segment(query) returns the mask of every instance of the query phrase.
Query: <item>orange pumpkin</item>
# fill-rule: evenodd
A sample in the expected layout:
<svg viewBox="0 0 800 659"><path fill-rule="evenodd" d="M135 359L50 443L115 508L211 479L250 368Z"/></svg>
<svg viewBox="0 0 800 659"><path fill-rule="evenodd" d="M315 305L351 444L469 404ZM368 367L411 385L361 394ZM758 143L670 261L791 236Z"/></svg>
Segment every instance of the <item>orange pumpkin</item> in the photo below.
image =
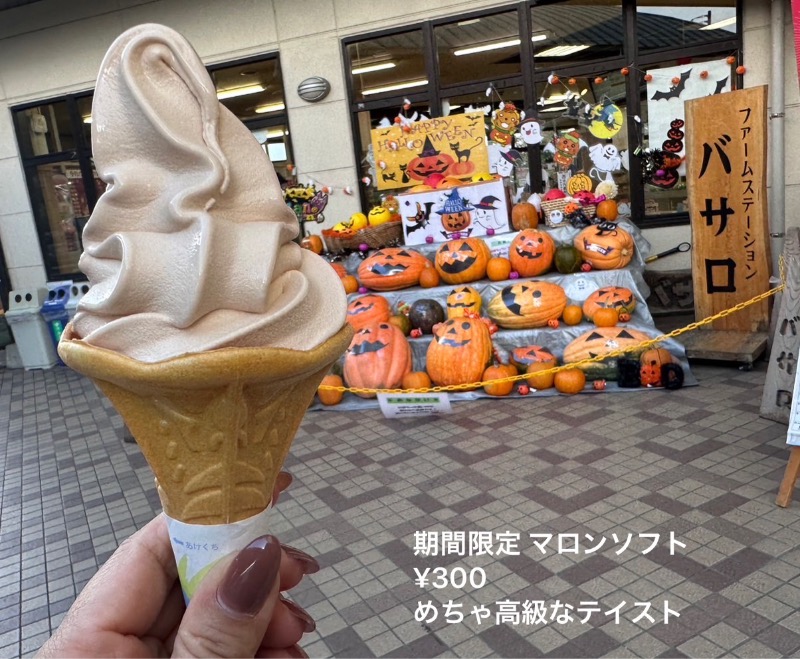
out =
<svg viewBox="0 0 800 659"><path fill-rule="evenodd" d="M589 320L594 320L595 313L599 310L604 309L614 309L619 313L632 313L636 306L636 299L634 294L629 288L614 286L607 286L594 291L585 301L583 305L583 312Z"/></svg>
<svg viewBox="0 0 800 659"><path fill-rule="evenodd" d="M435 266L443 281L450 284L468 283L485 277L487 263L491 257L491 253L485 242L479 238L467 238L445 242L438 249L435 256Z"/></svg>
<svg viewBox="0 0 800 659"><path fill-rule="evenodd" d="M432 288L438 286L440 282L440 276L437 270L433 267L426 267L420 275L419 285L423 288Z"/></svg>
<svg viewBox="0 0 800 659"><path fill-rule="evenodd" d="M347 322L357 331L370 324L379 323L388 321L391 315L391 308L387 300L383 296L369 294L353 299L348 305L347 312Z"/></svg>
<svg viewBox="0 0 800 659"><path fill-rule="evenodd" d="M552 264L555 251L555 243L548 233L534 229L524 229L516 236L509 247L509 258L512 268L523 277L535 277L548 271Z"/></svg>
<svg viewBox="0 0 800 659"><path fill-rule="evenodd" d="M374 389L393 389L401 386L404 375L412 370L412 357L410 345L400 329L387 322L367 326L356 332L344 357L343 371L344 379L350 387ZM376 394L358 393L363 398L374 398Z"/></svg>
<svg viewBox="0 0 800 659"><path fill-rule="evenodd" d="M482 380L485 382L496 380L517 375L516 367L506 364L491 365L483 372ZM484 385L484 390L488 395L495 396L506 396L510 394L515 385L515 381L509 381L505 382L500 382Z"/></svg>
<svg viewBox="0 0 800 659"><path fill-rule="evenodd" d="M512 225L515 230L519 231L525 229L534 229L538 226L539 218L538 211L534 205L528 202L522 202L515 204L512 208Z"/></svg>
<svg viewBox="0 0 800 659"><path fill-rule="evenodd" d="M417 285L421 274L425 268L430 266L430 262L418 252L407 248L384 248L377 251L362 262L358 269L358 276L363 285L373 290L386 291L397 290Z"/></svg>
<svg viewBox="0 0 800 659"><path fill-rule="evenodd" d="M538 390L545 390L554 386L555 373L542 373L542 371L548 371L555 367L555 363L540 362L531 364L526 368L527 375L526 380L531 388Z"/></svg>
<svg viewBox="0 0 800 659"><path fill-rule="evenodd" d="M580 306L574 305L568 305L564 310L562 314L562 318L567 325L571 326L578 325L583 319L583 312Z"/></svg>
<svg viewBox="0 0 800 659"><path fill-rule="evenodd" d="M583 371L577 368L571 368L556 373L554 379L555 388L561 393L573 395L579 393L583 390L586 383L586 377Z"/></svg>
<svg viewBox="0 0 800 659"><path fill-rule="evenodd" d="M337 405L342 401L344 394L342 391L330 390L318 388L317 393L319 399L322 404L328 406ZM321 381L320 386L340 387L344 385L342 378L338 375L332 374L328 374Z"/></svg>
<svg viewBox="0 0 800 659"><path fill-rule="evenodd" d="M670 364L676 362L670 352L663 348L655 348L644 351L640 358L640 381L643 386L652 386L657 387L662 385L662 378L661 367L666 364Z"/></svg>
<svg viewBox="0 0 800 659"><path fill-rule="evenodd" d="M426 357L426 369L433 383L442 386L479 382L487 365L491 363L493 351L489 328L479 319L466 317L447 320L436 327L433 339L429 345Z"/></svg>
<svg viewBox="0 0 800 659"><path fill-rule="evenodd" d="M612 327L617 325L619 318L618 310L611 308L606 308L604 309L599 309L594 313L593 322L599 327Z"/></svg>
<svg viewBox="0 0 800 659"><path fill-rule="evenodd" d="M475 169L475 164L471 161L463 161L455 162L449 167L448 172L450 174L457 177L465 177L474 173Z"/></svg>
<svg viewBox="0 0 800 659"><path fill-rule="evenodd" d="M321 254L324 250L324 246L322 240L320 236L316 234L311 234L304 237L301 241L301 246L317 254Z"/></svg>
<svg viewBox="0 0 800 659"><path fill-rule="evenodd" d="M538 345L529 345L516 348L512 351L510 358L510 363L514 365L520 372L524 372L530 364L539 363L545 363L555 367L556 363L556 358L548 349Z"/></svg>
<svg viewBox="0 0 800 659"><path fill-rule="evenodd" d="M463 317L468 311L480 315L482 304L482 299L479 293L473 288L469 286L463 286L452 289L447 298L447 319Z"/></svg>
<svg viewBox="0 0 800 659"><path fill-rule="evenodd" d="M573 363L588 358L607 354L618 349L630 348L651 338L648 335L632 328L616 326L607 328L592 328L572 341L564 348L563 359L564 363Z"/></svg>
<svg viewBox="0 0 800 659"><path fill-rule="evenodd" d="M412 371L404 376L402 382L402 388L407 390L410 389L426 389L430 388L432 384L430 378L426 372L422 371Z"/></svg>
<svg viewBox="0 0 800 659"><path fill-rule="evenodd" d="M441 153L434 148L429 138L426 138L422 153L409 161L406 170L408 177L419 181L423 181L429 176L433 174L438 174L445 175L454 163L454 159L449 154ZM452 172L454 175L458 172Z"/></svg>
<svg viewBox="0 0 800 659"><path fill-rule="evenodd" d="M499 257L492 257L488 262L486 272L488 278L492 281L503 281L509 278L512 268L511 263L507 258Z"/></svg>
<svg viewBox="0 0 800 659"><path fill-rule="evenodd" d="M623 268L629 264L634 254L634 242L632 236L626 231L616 225L613 231L602 228L602 225L592 225L581 231L574 239L574 244L585 262L595 269L604 270Z"/></svg>
<svg viewBox="0 0 800 659"><path fill-rule="evenodd" d="M330 264L340 278L344 277L348 274L343 264L339 262L334 262Z"/></svg>
<svg viewBox="0 0 800 659"><path fill-rule="evenodd" d="M596 211L596 216L601 219L607 221L615 221L618 216L618 205L616 201L612 199L607 199L597 204Z"/></svg>
<svg viewBox="0 0 800 659"><path fill-rule="evenodd" d="M349 294L356 293L359 289L359 283L356 277L349 275L344 275L340 280L344 287L346 293Z"/></svg>
<svg viewBox="0 0 800 659"><path fill-rule="evenodd" d="M551 320L560 317L567 304L567 298L563 289L556 284L537 280L526 282L520 282L506 287L499 291L490 302L487 308L488 315L500 327L515 329L543 327Z"/></svg>

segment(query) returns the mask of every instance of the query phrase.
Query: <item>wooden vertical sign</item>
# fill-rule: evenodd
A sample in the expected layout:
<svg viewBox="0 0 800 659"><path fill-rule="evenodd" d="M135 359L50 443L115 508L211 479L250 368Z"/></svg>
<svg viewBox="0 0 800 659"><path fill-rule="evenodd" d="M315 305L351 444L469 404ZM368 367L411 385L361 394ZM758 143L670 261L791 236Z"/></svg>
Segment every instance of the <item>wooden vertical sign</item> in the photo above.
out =
<svg viewBox="0 0 800 659"><path fill-rule="evenodd" d="M767 87L763 86L691 100L686 103L686 177L692 226L692 274L696 318L705 318L769 290L770 265L767 214ZM769 321L769 300L764 300L713 323L709 329L718 333L694 332L686 342L689 356L750 362L765 348Z"/></svg>
<svg viewBox="0 0 800 659"><path fill-rule="evenodd" d="M687 162L687 183L693 239L692 266L696 318L705 318L769 290L770 264L766 190L767 118L766 114L767 86L761 86L687 101L686 106ZM766 332L769 322L769 302L765 300L714 323L711 329L744 332Z"/></svg>

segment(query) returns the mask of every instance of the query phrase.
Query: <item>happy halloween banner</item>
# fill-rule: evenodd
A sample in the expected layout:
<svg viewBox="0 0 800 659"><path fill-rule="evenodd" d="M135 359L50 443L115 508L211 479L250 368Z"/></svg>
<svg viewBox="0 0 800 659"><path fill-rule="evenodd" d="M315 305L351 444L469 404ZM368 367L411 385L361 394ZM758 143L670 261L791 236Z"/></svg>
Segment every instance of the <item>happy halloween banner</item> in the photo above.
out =
<svg viewBox="0 0 800 659"><path fill-rule="evenodd" d="M478 112L443 117L417 122L405 127L398 125L373 129L370 134L376 167L376 185L379 190L405 188L420 184L433 173L445 176L467 177L477 172L489 172L489 159L483 113Z"/></svg>

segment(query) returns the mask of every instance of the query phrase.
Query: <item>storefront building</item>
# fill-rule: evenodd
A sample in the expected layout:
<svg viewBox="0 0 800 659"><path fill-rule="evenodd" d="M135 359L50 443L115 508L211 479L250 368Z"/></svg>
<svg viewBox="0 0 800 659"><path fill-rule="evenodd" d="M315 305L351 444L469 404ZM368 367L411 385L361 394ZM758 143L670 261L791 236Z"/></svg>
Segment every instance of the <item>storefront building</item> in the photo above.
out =
<svg viewBox="0 0 800 659"><path fill-rule="evenodd" d="M98 66L110 42L127 27L144 22L161 22L186 35L210 69L220 100L252 129L282 175L331 189L324 223L309 228L315 233L378 201L372 182L382 169L369 154L369 131L384 119L391 123L398 114L434 117L511 102L538 118L546 140L572 127L569 100L595 105L611 99L626 115L625 129L608 136L611 157L627 161L614 167L619 194L657 252L690 238L684 180L665 190L648 184L637 158L651 144L645 79L657 70L690 63L706 68L735 57L729 76L711 81L737 88L771 83L773 30L769 3L761 0L710 0L703 2L640 0L542 0L511 3L497 1L376 3L357 0L231 0L224 2L165 0L118 0L114 2L40 0L0 11L0 238L7 276L0 272L8 290L39 286L50 280L78 277L77 260L81 252L81 232L104 185L95 176L91 155L91 97ZM791 162L800 116L790 11L783 26L787 161ZM533 146L521 149L515 172L515 189L541 191L558 184L546 150ZM800 202L800 169L770 172L770 181L784 187L787 209ZM673 269L690 267L687 255L654 266ZM586 159L586 175L604 172L600 160ZM467 143L454 146L456 152L471 149ZM789 213L787 227L800 222Z"/></svg>

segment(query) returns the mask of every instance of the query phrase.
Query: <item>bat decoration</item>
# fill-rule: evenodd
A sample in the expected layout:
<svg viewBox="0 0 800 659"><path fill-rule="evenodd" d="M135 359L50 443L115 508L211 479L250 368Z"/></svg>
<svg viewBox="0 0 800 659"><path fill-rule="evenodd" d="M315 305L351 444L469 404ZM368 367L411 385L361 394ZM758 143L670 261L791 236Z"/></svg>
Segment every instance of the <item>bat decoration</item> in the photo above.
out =
<svg viewBox="0 0 800 659"><path fill-rule="evenodd" d="M712 95L716 95L720 93L724 90L726 86L728 81L728 77L725 78L716 82L716 86L714 91Z"/></svg>
<svg viewBox="0 0 800 659"><path fill-rule="evenodd" d="M653 95L651 100L656 101L664 99L668 100L674 98L678 98L685 88L686 82L690 76L692 69L690 69L681 73L679 82L675 85L671 86L670 90L666 92L656 91Z"/></svg>
<svg viewBox="0 0 800 659"><path fill-rule="evenodd" d="M429 221L429 216L431 208L435 202L425 202L425 209L421 206L420 202L416 202L416 214L412 217L407 219L408 226L407 231L407 235L419 229L424 229L427 225ZM410 202L406 202L407 205Z"/></svg>

